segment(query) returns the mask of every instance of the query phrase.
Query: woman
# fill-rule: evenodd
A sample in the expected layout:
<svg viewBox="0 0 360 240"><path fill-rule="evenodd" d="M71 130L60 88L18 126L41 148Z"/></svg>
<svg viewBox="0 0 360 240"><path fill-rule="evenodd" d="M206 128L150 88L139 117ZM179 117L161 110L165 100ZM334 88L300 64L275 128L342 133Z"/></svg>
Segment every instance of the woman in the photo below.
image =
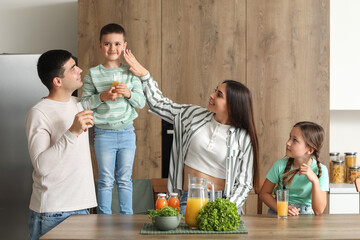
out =
<svg viewBox="0 0 360 240"><path fill-rule="evenodd" d="M173 103L170 99L164 97L158 88L157 84L150 76L149 72L138 62L130 51L126 50L123 57L130 66L129 70L142 79L144 93L151 112L174 125L174 135L171 153L169 171L168 192L182 192L180 203L181 212L185 214L188 185L187 177L189 173L193 176L205 178L214 183L216 191L223 190L223 197L237 204L239 214L243 213L242 206L253 187L254 176L258 176L257 172L258 152L258 143L253 115L251 94L248 88L239 82L227 80L220 84L210 96L207 108L193 105Z"/></svg>

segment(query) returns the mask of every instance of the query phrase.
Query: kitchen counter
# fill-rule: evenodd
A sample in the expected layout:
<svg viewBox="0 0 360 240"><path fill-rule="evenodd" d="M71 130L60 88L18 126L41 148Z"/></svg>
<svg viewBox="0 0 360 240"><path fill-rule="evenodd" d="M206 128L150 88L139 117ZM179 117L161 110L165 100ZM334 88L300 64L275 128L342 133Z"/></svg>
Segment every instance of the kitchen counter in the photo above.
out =
<svg viewBox="0 0 360 240"><path fill-rule="evenodd" d="M279 220L275 215L261 215L243 216L241 217L248 231L248 234L209 234L175 235L141 235L140 232L143 224L151 222L147 215L103 215L93 214L89 215L75 215L71 216L55 228L39 239L46 240L63 239L165 239L263 239L293 239L298 238L321 239L360 239L360 228L359 226L360 218L359 214L332 215L326 214L320 216L306 215L291 217L285 220Z"/></svg>

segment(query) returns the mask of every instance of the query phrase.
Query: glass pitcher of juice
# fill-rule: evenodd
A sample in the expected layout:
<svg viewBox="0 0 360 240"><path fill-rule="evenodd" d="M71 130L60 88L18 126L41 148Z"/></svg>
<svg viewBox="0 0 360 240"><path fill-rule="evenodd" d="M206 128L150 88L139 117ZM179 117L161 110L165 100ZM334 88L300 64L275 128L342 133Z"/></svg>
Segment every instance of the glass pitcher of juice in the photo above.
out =
<svg viewBox="0 0 360 240"><path fill-rule="evenodd" d="M211 184L211 191L210 200L213 201L215 196L214 192L214 186L212 182L208 181L204 178L202 178L194 177L189 174L188 196L186 208L185 219L185 223L191 228L197 228L198 224L196 219L200 210L207 204L209 200L207 188L208 184Z"/></svg>

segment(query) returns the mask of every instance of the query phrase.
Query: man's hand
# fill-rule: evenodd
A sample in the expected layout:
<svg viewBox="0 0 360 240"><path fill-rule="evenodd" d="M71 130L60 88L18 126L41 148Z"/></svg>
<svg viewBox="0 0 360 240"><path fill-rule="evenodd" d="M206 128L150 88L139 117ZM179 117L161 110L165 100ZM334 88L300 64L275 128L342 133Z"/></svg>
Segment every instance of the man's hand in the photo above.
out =
<svg viewBox="0 0 360 240"><path fill-rule="evenodd" d="M69 129L69 130L73 135L78 136L83 132L86 132L88 129L88 124L91 125L93 125L93 117L91 114L94 112L91 110L85 110L81 112L80 111L77 115L76 113L72 126Z"/></svg>
<svg viewBox="0 0 360 240"><path fill-rule="evenodd" d="M100 99L102 102L107 101L114 101L116 100L117 94L115 90L115 87L110 87L109 90L105 91L100 94Z"/></svg>

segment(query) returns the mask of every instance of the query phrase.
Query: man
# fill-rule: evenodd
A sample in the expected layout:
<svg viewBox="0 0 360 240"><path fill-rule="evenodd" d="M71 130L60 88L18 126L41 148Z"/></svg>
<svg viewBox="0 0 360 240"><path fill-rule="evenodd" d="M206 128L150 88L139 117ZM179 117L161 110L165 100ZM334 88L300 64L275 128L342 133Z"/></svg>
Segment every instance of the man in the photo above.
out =
<svg viewBox="0 0 360 240"><path fill-rule="evenodd" d="M88 123L93 124L92 110L84 111L77 98L71 96L74 91L82 86L81 75L82 70L77 66L70 52L63 50L50 50L39 57L37 68L38 74L42 82L49 90L49 94L30 109L26 121L26 130L30 157L34 168L33 175L33 190L30 202L30 217L29 221L30 239L37 239L53 228L72 214L89 214L89 208L97 206L93 177L88 137Z"/></svg>

